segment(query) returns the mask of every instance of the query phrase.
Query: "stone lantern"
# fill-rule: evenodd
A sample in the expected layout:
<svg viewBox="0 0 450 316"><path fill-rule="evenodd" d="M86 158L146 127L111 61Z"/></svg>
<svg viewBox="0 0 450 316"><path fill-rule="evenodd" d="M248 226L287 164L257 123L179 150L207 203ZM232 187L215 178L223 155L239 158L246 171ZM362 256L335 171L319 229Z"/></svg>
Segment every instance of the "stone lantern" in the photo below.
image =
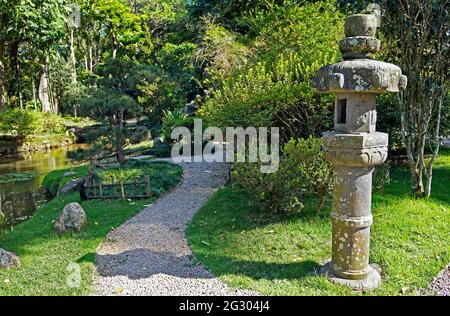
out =
<svg viewBox="0 0 450 316"><path fill-rule="evenodd" d="M321 268L321 272L326 274L332 282L349 286L357 290L369 290L377 287L381 280L380 273L369 264L370 227L372 223L371 205L372 177L374 167L386 161L388 149L388 134L376 132L377 113L376 108L376 96L383 93L398 92L406 88L407 80L398 66L371 59L371 55L380 49L380 41L376 38L377 18L373 15L358 14L347 17L345 24L345 38L338 43L344 60L338 63L325 66L318 70L312 82L313 87L322 93L331 93L336 94L334 122L334 130L323 134L325 156L332 166L335 176L332 217L332 260Z"/></svg>

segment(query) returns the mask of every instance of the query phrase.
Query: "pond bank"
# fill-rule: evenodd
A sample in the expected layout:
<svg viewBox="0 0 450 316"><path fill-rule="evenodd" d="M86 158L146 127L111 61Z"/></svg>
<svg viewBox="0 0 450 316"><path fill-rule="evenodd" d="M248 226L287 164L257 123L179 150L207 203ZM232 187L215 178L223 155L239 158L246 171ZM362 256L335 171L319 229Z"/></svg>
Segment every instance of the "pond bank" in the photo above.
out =
<svg viewBox="0 0 450 316"><path fill-rule="evenodd" d="M71 162L66 158L67 152L84 146L82 145L75 145L46 151L42 151L30 154L25 154L21 157L0 157L0 179L6 175L18 177L25 174L30 175L30 177L23 177L22 181L0 183L0 217L2 213L3 221L0 221L0 228L8 228L30 217L38 207L42 205L47 201L46 197L40 189L42 181L47 174L55 170L67 168L72 166Z"/></svg>
<svg viewBox="0 0 450 316"><path fill-rule="evenodd" d="M25 137L13 136L0 135L0 159L3 159L6 155L7 157L16 156L21 156L47 150L70 146L76 143L76 137L71 134L55 134L51 135L34 135Z"/></svg>

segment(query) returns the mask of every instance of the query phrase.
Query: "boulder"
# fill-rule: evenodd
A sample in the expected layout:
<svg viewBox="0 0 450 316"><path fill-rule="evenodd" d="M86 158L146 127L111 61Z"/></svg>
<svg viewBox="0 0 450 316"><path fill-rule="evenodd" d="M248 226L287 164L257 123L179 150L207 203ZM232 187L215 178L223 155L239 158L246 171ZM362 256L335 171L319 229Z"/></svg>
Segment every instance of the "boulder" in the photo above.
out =
<svg viewBox="0 0 450 316"><path fill-rule="evenodd" d="M66 205L54 224L54 230L58 233L64 233L74 231L78 232L85 228L87 224L87 217L85 212L79 203L71 203Z"/></svg>
<svg viewBox="0 0 450 316"><path fill-rule="evenodd" d="M0 249L0 269L8 269L15 268L20 266L20 259L17 254L10 252L7 251L1 248Z"/></svg>
<svg viewBox="0 0 450 316"><path fill-rule="evenodd" d="M80 186L84 184L85 180L84 178L78 178L80 179L76 179L72 180L64 185L59 191L58 194L58 196L67 194L73 191L78 190Z"/></svg>

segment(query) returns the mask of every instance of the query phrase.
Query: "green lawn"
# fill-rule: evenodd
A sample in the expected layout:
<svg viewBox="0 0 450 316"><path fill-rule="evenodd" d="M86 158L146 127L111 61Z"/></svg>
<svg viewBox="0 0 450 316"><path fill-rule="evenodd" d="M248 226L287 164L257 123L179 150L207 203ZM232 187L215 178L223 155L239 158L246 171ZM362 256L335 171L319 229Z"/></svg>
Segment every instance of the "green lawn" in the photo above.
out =
<svg viewBox="0 0 450 316"><path fill-rule="evenodd" d="M9 271L0 269L0 296L7 295L87 295L91 293L96 248L104 239L108 232L123 223L154 200L128 201L90 201L81 203L87 214L88 220L88 228L82 232L59 236L53 232L52 223L66 204L70 202L80 202L78 192L70 195L56 198L39 209L31 219L15 227L13 231L6 233L0 237L0 247L18 253L21 258L22 267ZM155 175L152 185L163 191L168 188L167 183L174 185L181 179L182 169L178 166L159 162L148 164L145 169ZM65 284L69 274L67 268L70 263L76 263L80 265L81 271L81 286L77 288L70 288ZM164 183L160 183L159 179L165 179Z"/></svg>
<svg viewBox="0 0 450 316"><path fill-rule="evenodd" d="M234 287L251 289L265 295L359 295L344 287L332 284L323 277L311 276L311 272L330 257L331 249L329 208L320 214L306 210L299 214L281 215L268 215L261 212L253 197L246 193L226 187L220 190L195 216L188 230L188 240L199 261L203 263L224 281ZM382 193L373 195L374 224L372 230L371 262L379 263L383 271L383 282L380 288L366 294L373 295L412 295L427 292L418 289L426 288L435 275L450 262L450 150L444 150L436 166L434 173L432 198L421 200L415 199L408 195L409 186L409 171L401 167L392 168L392 184Z"/></svg>

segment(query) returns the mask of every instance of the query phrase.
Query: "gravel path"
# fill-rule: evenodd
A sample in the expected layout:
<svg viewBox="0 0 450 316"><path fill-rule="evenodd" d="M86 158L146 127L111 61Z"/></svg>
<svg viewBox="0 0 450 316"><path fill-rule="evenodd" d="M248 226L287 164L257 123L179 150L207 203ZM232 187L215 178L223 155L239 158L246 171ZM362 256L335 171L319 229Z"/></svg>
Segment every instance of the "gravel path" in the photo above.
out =
<svg viewBox="0 0 450 316"><path fill-rule="evenodd" d="M432 282L429 287L431 289L438 295L441 296L450 296L450 263Z"/></svg>
<svg viewBox="0 0 450 316"><path fill-rule="evenodd" d="M94 281L96 295L216 295L220 296L233 295L254 295L251 291L232 290L206 270L202 265L193 263L193 255L188 245L185 235L186 228L195 213L224 182L227 174L225 165L216 163L183 163L184 174L182 182L178 187L158 200L121 226L109 234L106 241L97 249L97 268L98 274Z"/></svg>

